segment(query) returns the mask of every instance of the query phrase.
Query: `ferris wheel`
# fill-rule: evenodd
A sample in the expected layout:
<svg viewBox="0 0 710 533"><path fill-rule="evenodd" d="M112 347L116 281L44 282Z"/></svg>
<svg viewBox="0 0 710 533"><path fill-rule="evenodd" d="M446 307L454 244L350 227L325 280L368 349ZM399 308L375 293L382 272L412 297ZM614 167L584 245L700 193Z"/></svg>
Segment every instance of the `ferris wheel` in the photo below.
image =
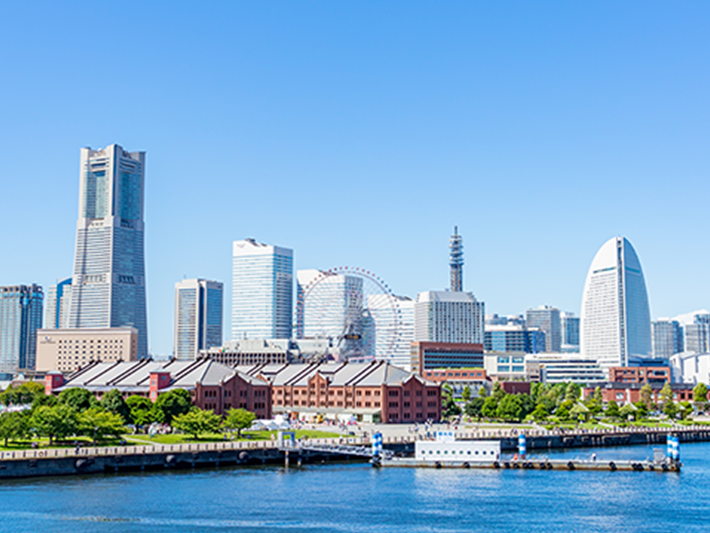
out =
<svg viewBox="0 0 710 533"><path fill-rule="evenodd" d="M362 268L344 266L322 271L315 270L299 271L298 297L296 309L296 336L301 339L329 339L339 360L390 359L399 344L402 331L402 316L398 300L384 281L372 272Z"/></svg>

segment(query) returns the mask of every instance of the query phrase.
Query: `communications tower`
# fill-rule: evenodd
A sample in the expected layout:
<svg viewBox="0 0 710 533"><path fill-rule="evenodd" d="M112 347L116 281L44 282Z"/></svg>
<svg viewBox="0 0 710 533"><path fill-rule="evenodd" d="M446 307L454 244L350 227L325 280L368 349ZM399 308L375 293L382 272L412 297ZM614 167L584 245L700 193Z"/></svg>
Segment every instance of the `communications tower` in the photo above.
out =
<svg viewBox="0 0 710 533"><path fill-rule="evenodd" d="M454 233L450 238L449 244L450 252L450 290L453 292L462 292L463 288L463 266L464 262L463 257L463 245L462 238L458 233L457 226L454 227Z"/></svg>

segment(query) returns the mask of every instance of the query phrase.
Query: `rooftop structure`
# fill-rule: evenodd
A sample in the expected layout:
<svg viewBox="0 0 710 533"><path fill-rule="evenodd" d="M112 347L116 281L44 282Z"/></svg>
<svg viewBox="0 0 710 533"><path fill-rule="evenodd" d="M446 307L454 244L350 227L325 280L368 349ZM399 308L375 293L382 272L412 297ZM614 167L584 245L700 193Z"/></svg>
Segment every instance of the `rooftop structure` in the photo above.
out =
<svg viewBox="0 0 710 533"><path fill-rule="evenodd" d="M449 244L450 252L450 290L453 292L459 292L463 291L463 267L464 263L463 252L463 238L458 233L456 225L454 228L454 233L450 238Z"/></svg>
<svg viewBox="0 0 710 533"><path fill-rule="evenodd" d="M237 370L250 376L259 377L271 384L274 412L284 412L300 418L324 418L348 420L353 417L365 422L422 422L428 419L437 420L441 417L440 386L384 361L373 361L366 363L314 363L308 364L239 366Z"/></svg>
<svg viewBox="0 0 710 533"><path fill-rule="evenodd" d="M112 363L94 362L68 376L66 380L53 381L48 373L47 385L50 393L57 394L69 388L84 388L99 398L112 389L118 389L124 396L137 395L149 397L154 401L159 393L177 389L184 389L190 392L193 402L199 407L212 410L217 414L223 414L231 408L243 408L256 413L258 418L271 418L270 391L269 384L255 376L251 376L222 364L207 360L159 362L145 359L134 362L120 362Z"/></svg>

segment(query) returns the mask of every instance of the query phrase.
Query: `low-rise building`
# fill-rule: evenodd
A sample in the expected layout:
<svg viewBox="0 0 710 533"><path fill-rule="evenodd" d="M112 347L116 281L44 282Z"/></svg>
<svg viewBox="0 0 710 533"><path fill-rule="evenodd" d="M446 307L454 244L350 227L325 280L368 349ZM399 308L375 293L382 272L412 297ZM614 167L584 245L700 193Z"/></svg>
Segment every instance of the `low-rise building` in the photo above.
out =
<svg viewBox="0 0 710 533"><path fill-rule="evenodd" d="M537 382L541 381L541 365L536 361L531 360L529 355L521 352L486 352L484 359L484 366L488 377L496 381L514 381Z"/></svg>
<svg viewBox="0 0 710 533"><path fill-rule="evenodd" d="M710 384L710 353L706 352L702 353L686 352L675 354L670 358L670 363L672 370L673 382L681 382L691 384L703 383L707 385Z"/></svg>
<svg viewBox="0 0 710 533"><path fill-rule="evenodd" d="M472 397L477 397L481 387L485 387L487 391L491 389L491 383L488 379L485 369L481 368L457 368L453 369L445 368L424 370L424 378L435 383L443 384L446 383L452 388L455 397L461 397L465 387L469 387Z"/></svg>
<svg viewBox="0 0 710 533"><path fill-rule="evenodd" d="M609 382L636 383L658 383L662 386L665 382L671 382L671 368L666 366L650 367L644 367L638 366L636 367L610 367L609 372Z"/></svg>
<svg viewBox="0 0 710 533"><path fill-rule="evenodd" d="M429 342L420 341L411 343L411 371L421 375L428 370L447 368L484 368L484 352L482 343L466 344L459 343Z"/></svg>
<svg viewBox="0 0 710 533"><path fill-rule="evenodd" d="M635 403L641 401L641 388L646 384L640 383L608 382L597 385L599 386L604 403L614 401L619 404ZM691 385L679 383L677 384L670 384L673 394L673 401L693 401L693 391ZM662 401L660 397L660 392L664 385L659 383L648 383L652 390L651 399L654 403L659 403ZM596 387L585 387L583 390L583 397L586 398L594 394Z"/></svg>
<svg viewBox="0 0 710 533"><path fill-rule="evenodd" d="M92 362L103 362L110 363L118 361L137 361L138 332L135 328L129 327L119 328L83 329L74 328L64 329L37 329L37 351L36 370L44 372L55 370L62 372L74 372Z"/></svg>
<svg viewBox="0 0 710 533"><path fill-rule="evenodd" d="M599 365L596 360L592 359L576 354L555 354L546 353L542 354L530 354L527 361L539 363L541 375L541 381L551 384L573 382L583 384L602 383L607 381L609 375Z"/></svg>
<svg viewBox="0 0 710 533"><path fill-rule="evenodd" d="M47 374L45 384L47 394L57 394L70 388L82 388L88 390L99 399L108 391L116 389L126 397L133 395L145 396L155 401L160 393L176 389L188 390L195 406L213 411L217 414L222 415L232 408L243 408L255 413L258 418L267 419L271 417L271 391L268 383L258 377L248 375L235 369L213 361L203 359L191 361L177 361L159 362L146 359L133 362L93 362L65 377L60 372L54 371Z"/></svg>
<svg viewBox="0 0 710 533"><path fill-rule="evenodd" d="M321 363L278 365L260 365L237 367L240 373L266 380L272 388L273 413L287 413L293 417L304 419L322 419L345 420L355 418L361 421L370 422L409 423L441 419L441 393L439 385L384 361L372 361L367 363Z"/></svg>

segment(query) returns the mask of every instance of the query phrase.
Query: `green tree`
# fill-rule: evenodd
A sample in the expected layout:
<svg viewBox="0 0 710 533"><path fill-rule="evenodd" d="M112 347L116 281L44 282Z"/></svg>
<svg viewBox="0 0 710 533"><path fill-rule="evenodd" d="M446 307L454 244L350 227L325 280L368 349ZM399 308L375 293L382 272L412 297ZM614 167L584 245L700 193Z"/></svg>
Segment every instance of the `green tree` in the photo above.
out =
<svg viewBox="0 0 710 533"><path fill-rule="evenodd" d="M96 443L101 440L104 440L107 436L118 437L125 432L125 422L121 415L95 407L87 410L79 414L77 418L77 427L79 432L83 435L90 437Z"/></svg>
<svg viewBox="0 0 710 533"><path fill-rule="evenodd" d="M34 412L35 409L40 406L53 406L57 405L58 401L56 396L52 395L45 395L36 397L32 404L32 411Z"/></svg>
<svg viewBox="0 0 710 533"><path fill-rule="evenodd" d="M510 394L506 394L497 405L496 416L506 421L520 421L525 415L523 402L519 395Z"/></svg>
<svg viewBox="0 0 710 533"><path fill-rule="evenodd" d="M488 391L486 387L485 386L481 386L479 390L479 397L484 398L484 399L488 397Z"/></svg>
<svg viewBox="0 0 710 533"><path fill-rule="evenodd" d="M708 387L704 383L700 382L693 389L693 397L695 402L699 409L703 410L707 408L707 404L708 402L707 398L708 394Z"/></svg>
<svg viewBox="0 0 710 533"><path fill-rule="evenodd" d="M636 407L637 411L637 419L647 418L649 411L647 406L643 401L639 401L633 404Z"/></svg>
<svg viewBox="0 0 710 533"><path fill-rule="evenodd" d="M569 411L569 415L570 419L577 421L582 422L586 421L589 417L590 413L588 408L581 403L576 403Z"/></svg>
<svg viewBox="0 0 710 533"><path fill-rule="evenodd" d="M666 404L673 401L673 392L670 385L667 381L659 393L659 397L664 408Z"/></svg>
<svg viewBox="0 0 710 533"><path fill-rule="evenodd" d="M532 413L532 418L537 421L542 421L546 420L549 416L549 412L545 406L544 402L539 402L535 408Z"/></svg>
<svg viewBox="0 0 710 533"><path fill-rule="evenodd" d="M155 408L162 414L163 420L166 424L171 424L174 417L187 413L192 408L192 401L189 392L183 389L174 389L159 395L155 403Z"/></svg>
<svg viewBox="0 0 710 533"><path fill-rule="evenodd" d="M631 404L626 404L620 408L619 413L619 417L625 421L629 421L633 417L635 418L637 414L637 410L635 406Z"/></svg>
<svg viewBox="0 0 710 533"><path fill-rule="evenodd" d="M686 420L693 414L694 410L693 405L688 401L680 401L678 412L682 420Z"/></svg>
<svg viewBox="0 0 710 533"><path fill-rule="evenodd" d="M211 410L204 410L194 407L188 412L174 417L173 422L173 426L184 433L192 435L194 439L198 439L200 435L207 433L214 433L219 431L222 419Z"/></svg>
<svg viewBox="0 0 710 533"><path fill-rule="evenodd" d="M73 408L66 404L59 404L55 406L40 406L35 410L30 419L30 426L39 436L45 436L49 438L50 445L52 445L55 439L63 439L77 433L77 413Z"/></svg>
<svg viewBox="0 0 710 533"><path fill-rule="evenodd" d="M473 418L479 419L482 415L482 411L485 400L480 397L472 398L466 405L464 410L467 415Z"/></svg>
<svg viewBox="0 0 710 533"><path fill-rule="evenodd" d="M574 383L569 383L566 388L565 397L565 401L572 401L573 403L578 401L580 397L581 388L578 384Z"/></svg>
<svg viewBox="0 0 710 533"><path fill-rule="evenodd" d="M130 409L126 403L121 392L116 389L113 389L104 394L100 402L101 407L105 410L118 415L122 418L125 424L131 423L131 414Z"/></svg>
<svg viewBox="0 0 710 533"><path fill-rule="evenodd" d="M678 413L679 409L677 405L671 401L667 401L663 407L663 413L670 419L675 419Z"/></svg>
<svg viewBox="0 0 710 533"><path fill-rule="evenodd" d="M73 387L63 390L58 396L58 402L68 406L79 412L89 409L97 405L98 403L94 396L89 390L77 387Z"/></svg>
<svg viewBox="0 0 710 533"><path fill-rule="evenodd" d="M647 382L641 388L639 392L639 397L640 401L646 406L647 410L652 409L653 405L652 394L653 396L653 391L651 387Z"/></svg>
<svg viewBox="0 0 710 533"><path fill-rule="evenodd" d="M7 447L10 440L15 441L26 437L29 431L29 416L27 411L9 411L0 414L0 439L4 439L4 446Z"/></svg>
<svg viewBox="0 0 710 533"><path fill-rule="evenodd" d="M498 402L494 396L490 396L484 399L484 403L482 407L482 415L487 418L496 418L497 412Z"/></svg>
<svg viewBox="0 0 710 533"><path fill-rule="evenodd" d="M493 390L492 397L495 398L497 403L501 401L506 394L500 382L496 381L498 382L495 382Z"/></svg>
<svg viewBox="0 0 710 533"><path fill-rule="evenodd" d="M31 381L22 384L16 387L9 386L6 390L0 393L0 404L9 405L31 405L37 398L45 396L45 389L43 384L39 382Z"/></svg>
<svg viewBox="0 0 710 533"><path fill-rule="evenodd" d="M451 395L442 395L442 414L445 419L451 417L461 415L461 410Z"/></svg>
<svg viewBox="0 0 710 533"><path fill-rule="evenodd" d="M126 404L129 410L129 415L132 423L141 426L155 422L162 421L162 418L156 421L156 415L162 417L162 413L157 410L152 402L148 398L141 396L134 395L128 397L126 400Z"/></svg>
<svg viewBox="0 0 710 533"><path fill-rule="evenodd" d="M462 398L465 402L469 402L471 398L471 394L472 394L470 387L467 385L463 387L462 394Z"/></svg>
<svg viewBox="0 0 710 533"><path fill-rule="evenodd" d="M598 386L597 386L594 391L593 396L593 400L597 402L600 405L604 404L603 403L603 395L600 387Z"/></svg>
<svg viewBox="0 0 710 533"><path fill-rule="evenodd" d="M619 409L617 402L612 400L608 404L604 413L607 417L615 419L619 418L620 414Z"/></svg>
<svg viewBox="0 0 710 533"><path fill-rule="evenodd" d="M241 408L237 409L233 408L228 411L223 424L224 427L231 430L236 430L239 438L240 437L242 430L250 427L256 418L256 414Z"/></svg>

